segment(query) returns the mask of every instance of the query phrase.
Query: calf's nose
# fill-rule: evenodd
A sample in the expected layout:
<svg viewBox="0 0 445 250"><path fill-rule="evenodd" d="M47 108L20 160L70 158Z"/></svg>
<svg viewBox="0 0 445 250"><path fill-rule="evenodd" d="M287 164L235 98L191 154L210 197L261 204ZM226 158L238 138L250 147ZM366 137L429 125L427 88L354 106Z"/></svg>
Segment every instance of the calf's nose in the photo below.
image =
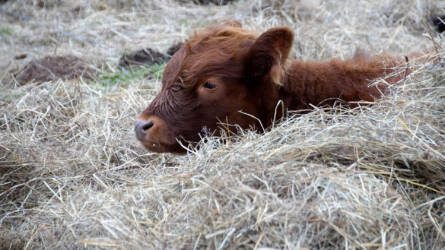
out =
<svg viewBox="0 0 445 250"><path fill-rule="evenodd" d="M135 130L136 136L139 140L143 140L145 137L147 131L152 127L153 127L154 123L152 121L148 120L149 121L142 120L138 120L135 125Z"/></svg>

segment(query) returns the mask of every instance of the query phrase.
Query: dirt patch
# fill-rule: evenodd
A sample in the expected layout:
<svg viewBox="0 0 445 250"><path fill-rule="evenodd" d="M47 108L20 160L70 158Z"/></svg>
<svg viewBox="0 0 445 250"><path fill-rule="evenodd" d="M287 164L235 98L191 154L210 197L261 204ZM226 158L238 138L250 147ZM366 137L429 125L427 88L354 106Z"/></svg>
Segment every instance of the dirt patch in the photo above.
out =
<svg viewBox="0 0 445 250"><path fill-rule="evenodd" d="M76 79L81 77L85 78L92 79L96 73L95 69L89 65L84 60L72 55L66 55L62 56L47 56L41 59L32 60L16 73L13 74L18 83L22 85L32 82L39 83L61 79L64 80Z"/></svg>
<svg viewBox="0 0 445 250"><path fill-rule="evenodd" d="M437 16L433 17L432 22L438 32L441 33L445 31L445 15L441 15L443 16Z"/></svg>
<svg viewBox="0 0 445 250"><path fill-rule="evenodd" d="M169 47L168 51L167 49L167 54L170 56L172 56L180 49L183 44L182 42L177 42L179 43L176 43Z"/></svg>
<svg viewBox="0 0 445 250"><path fill-rule="evenodd" d="M133 66L139 66L144 65L148 66L156 64L162 64L167 62L170 58L172 56L179 50L183 43L181 42L177 42L168 48L165 54L150 48L146 48L127 53L122 56L119 61L119 66L126 68Z"/></svg>
<svg viewBox="0 0 445 250"><path fill-rule="evenodd" d="M142 49L125 54L120 58L119 62L119 66L126 68L133 66L150 65L157 64L161 64L165 62L170 58L166 55L160 52L150 48L144 48L146 49Z"/></svg>
<svg viewBox="0 0 445 250"><path fill-rule="evenodd" d="M218 5L228 5L226 4L236 1L234 0L193 0L193 3L203 5L207 5L211 4ZM180 0L179 1L179 2L186 3L187 3L190 1Z"/></svg>

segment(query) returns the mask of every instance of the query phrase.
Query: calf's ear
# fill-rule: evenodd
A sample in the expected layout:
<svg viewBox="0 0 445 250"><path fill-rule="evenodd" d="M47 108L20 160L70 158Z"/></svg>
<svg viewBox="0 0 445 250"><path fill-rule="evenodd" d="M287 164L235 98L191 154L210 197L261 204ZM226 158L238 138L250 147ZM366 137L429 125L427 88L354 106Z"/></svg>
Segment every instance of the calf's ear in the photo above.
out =
<svg viewBox="0 0 445 250"><path fill-rule="evenodd" d="M245 74L249 82L256 82L264 80L268 78L279 85L283 71L282 67L288 57L290 51L293 43L293 33L288 27L276 27L268 30L259 36L249 50L245 58L244 64L245 68Z"/></svg>

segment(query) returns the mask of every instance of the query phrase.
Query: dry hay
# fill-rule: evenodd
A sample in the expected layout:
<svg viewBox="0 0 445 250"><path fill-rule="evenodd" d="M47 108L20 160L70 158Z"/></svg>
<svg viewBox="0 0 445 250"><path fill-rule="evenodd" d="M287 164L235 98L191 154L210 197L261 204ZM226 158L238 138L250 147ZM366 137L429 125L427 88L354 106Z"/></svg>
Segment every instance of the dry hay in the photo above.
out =
<svg viewBox="0 0 445 250"><path fill-rule="evenodd" d="M12 88L0 85L0 245L15 248L228 248L378 248L443 249L445 245L445 69L444 62L425 65L391 89L391 94L371 106L367 105L351 110L338 106L331 109L316 109L302 116L292 115L262 135L240 130L240 136L231 139L205 138L200 147L183 156L155 154L145 151L134 138L133 129L134 118L154 96L160 87L159 79L130 79L112 86L103 86L99 80L58 81ZM348 1L321 1L319 6L303 6L291 1L252 1L241 1L225 6L180 5L174 1L129 1L120 5L115 1L79 1L81 11L71 16L74 0L39 11L24 9L21 15L30 15L42 23L25 26L9 15L0 15L1 19L17 30L2 40L0 51L6 62L20 53L51 54L54 44L46 42L48 37L55 40L59 51L75 51L84 58L107 62L101 71L118 72L116 66L122 52L131 47L148 47L164 51L175 41L182 40L195 28L217 20L237 17L247 27L261 29L281 24L292 26L296 34L294 57L307 58L348 57L359 47L375 52L386 50L400 53L443 45L442 38L423 23L423 19L435 5L428 1ZM12 13L26 1L7 1L2 11ZM438 50L438 56L444 58L444 50Z"/></svg>

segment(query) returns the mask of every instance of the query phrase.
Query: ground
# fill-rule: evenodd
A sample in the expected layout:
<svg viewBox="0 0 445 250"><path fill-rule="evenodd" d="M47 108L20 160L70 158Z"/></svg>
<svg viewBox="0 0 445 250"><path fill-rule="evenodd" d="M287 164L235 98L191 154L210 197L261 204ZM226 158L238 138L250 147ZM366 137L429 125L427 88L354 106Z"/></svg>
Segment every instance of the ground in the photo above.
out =
<svg viewBox="0 0 445 250"><path fill-rule="evenodd" d="M399 248L443 249L445 245L445 85L443 37L430 26L428 17L445 9L441 1L387 0L248 1L241 0L218 6L212 4L200 5L196 1L152 0L127 1L113 0L73 1L55 0L0 1L0 243L3 248L219 248ZM237 19L247 28L260 32L277 25L287 25L295 31L295 42L291 56L302 59L348 58L358 49L373 53L387 52L398 54L428 50L439 58L433 63L419 64L416 71L391 89L391 93L372 105L364 105L352 110L337 106L330 109L316 109L304 115L294 113L263 134L241 130L238 136L223 139L206 137L198 148L190 148L188 154L182 156L147 152L135 139L133 125L136 116L153 99L160 87L161 63L130 69L118 67L121 56L147 47L167 55L170 47L185 39L198 28L228 19ZM39 83L17 81L17 74L31 62L49 56L75 56L95 71L93 76L45 79Z"/></svg>

